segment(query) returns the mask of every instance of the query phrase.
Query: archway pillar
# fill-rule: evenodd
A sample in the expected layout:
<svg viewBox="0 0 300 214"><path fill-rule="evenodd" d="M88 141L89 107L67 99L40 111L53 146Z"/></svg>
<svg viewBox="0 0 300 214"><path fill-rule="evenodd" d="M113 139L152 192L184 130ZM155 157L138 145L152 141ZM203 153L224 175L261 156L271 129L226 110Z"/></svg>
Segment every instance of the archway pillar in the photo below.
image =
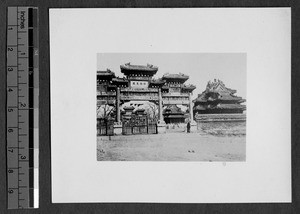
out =
<svg viewBox="0 0 300 214"><path fill-rule="evenodd" d="M116 93L116 108L117 116L116 114L117 118L117 121L118 123L121 122L120 113L120 89L118 86Z"/></svg>
<svg viewBox="0 0 300 214"><path fill-rule="evenodd" d="M162 97L161 88L158 88L158 95L159 107L158 111L159 109L159 121L158 119L157 129L158 133L166 133L166 124L163 117L163 112Z"/></svg>
<svg viewBox="0 0 300 214"><path fill-rule="evenodd" d="M193 112L192 94L190 91L189 96L189 116L191 128L190 131L192 132L196 132L197 130L197 124L195 120L194 121Z"/></svg>
<svg viewBox="0 0 300 214"><path fill-rule="evenodd" d="M117 135L122 134L122 124L121 120L120 107L120 89L121 88L117 87L116 94L116 117L117 115L116 122L114 124L114 134Z"/></svg>

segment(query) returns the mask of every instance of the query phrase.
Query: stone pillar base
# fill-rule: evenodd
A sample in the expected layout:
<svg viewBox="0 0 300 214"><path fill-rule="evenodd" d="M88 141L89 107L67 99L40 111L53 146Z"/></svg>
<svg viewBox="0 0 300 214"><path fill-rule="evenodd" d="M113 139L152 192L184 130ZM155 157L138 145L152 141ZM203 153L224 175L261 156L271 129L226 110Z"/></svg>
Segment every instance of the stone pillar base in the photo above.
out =
<svg viewBox="0 0 300 214"><path fill-rule="evenodd" d="M194 121L191 121L190 126L191 124L190 131L191 132L196 132L197 130L197 125L196 121L192 120Z"/></svg>
<svg viewBox="0 0 300 214"><path fill-rule="evenodd" d="M157 129L158 134L165 133L166 133L166 123L162 120L160 120L159 122L158 120Z"/></svg>
<svg viewBox="0 0 300 214"><path fill-rule="evenodd" d="M114 125L114 135L121 135L122 133L122 122L115 122Z"/></svg>

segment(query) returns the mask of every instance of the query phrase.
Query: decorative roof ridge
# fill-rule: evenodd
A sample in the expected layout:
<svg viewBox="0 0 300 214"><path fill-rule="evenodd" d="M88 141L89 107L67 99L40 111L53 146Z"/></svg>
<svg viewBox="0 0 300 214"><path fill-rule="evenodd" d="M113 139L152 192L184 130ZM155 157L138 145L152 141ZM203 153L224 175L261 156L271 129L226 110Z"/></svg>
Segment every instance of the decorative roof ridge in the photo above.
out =
<svg viewBox="0 0 300 214"><path fill-rule="evenodd" d="M217 89L219 85L220 86L224 89L224 91L220 91L220 92L225 93L229 93L233 94L237 92L237 90L229 88L225 86L224 82L218 79L214 79L214 81L210 81L210 79L207 84L206 89L205 91L208 92L219 92ZM218 91L215 91L216 90Z"/></svg>

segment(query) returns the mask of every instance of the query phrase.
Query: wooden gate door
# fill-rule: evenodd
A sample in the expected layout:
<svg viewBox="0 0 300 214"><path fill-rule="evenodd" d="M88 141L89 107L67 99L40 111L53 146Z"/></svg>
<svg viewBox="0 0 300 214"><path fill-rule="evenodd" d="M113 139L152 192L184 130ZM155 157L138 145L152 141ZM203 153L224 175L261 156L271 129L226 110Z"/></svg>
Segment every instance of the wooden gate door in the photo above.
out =
<svg viewBox="0 0 300 214"><path fill-rule="evenodd" d="M99 136L108 135L112 135L114 134L113 129L114 122L113 120L109 120L102 118L97 118L97 135Z"/></svg>
<svg viewBox="0 0 300 214"><path fill-rule="evenodd" d="M123 119L123 127L122 132L124 135L139 134L156 134L157 132L157 125L156 121L148 120L147 116L145 115L132 115L130 119Z"/></svg>

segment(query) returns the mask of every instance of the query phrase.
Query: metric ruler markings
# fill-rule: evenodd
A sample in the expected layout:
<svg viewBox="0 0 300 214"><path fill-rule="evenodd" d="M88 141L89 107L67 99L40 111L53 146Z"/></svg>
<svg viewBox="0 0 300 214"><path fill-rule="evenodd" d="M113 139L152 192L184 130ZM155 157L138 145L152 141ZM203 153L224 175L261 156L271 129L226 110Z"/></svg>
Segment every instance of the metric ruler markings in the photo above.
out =
<svg viewBox="0 0 300 214"><path fill-rule="evenodd" d="M8 195L7 200L9 209L34 208L38 208L38 71L38 48L37 9L28 7L8 7L7 14L7 179Z"/></svg>

